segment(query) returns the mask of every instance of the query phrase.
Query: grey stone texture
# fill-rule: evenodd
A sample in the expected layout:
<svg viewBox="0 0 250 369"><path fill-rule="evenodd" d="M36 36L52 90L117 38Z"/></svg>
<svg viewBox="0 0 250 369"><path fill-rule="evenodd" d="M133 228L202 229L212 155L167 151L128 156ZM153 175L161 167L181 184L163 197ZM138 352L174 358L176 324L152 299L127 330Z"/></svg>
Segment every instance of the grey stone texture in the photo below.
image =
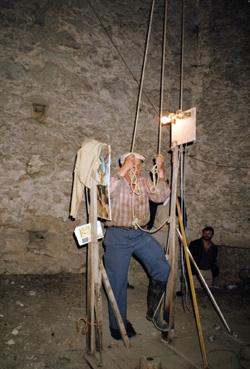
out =
<svg viewBox="0 0 250 369"><path fill-rule="evenodd" d="M1 242L0 273L49 273L68 272L76 273L85 271L85 249L78 248L73 237L73 229L87 220L84 201L75 223L69 219L69 211L73 172L76 153L84 139L90 137L112 145L112 173L116 170L118 154L130 150L142 63L151 1L140 0L128 1L115 0L13 1L0 0L0 107L0 156L0 236ZM189 0L185 5L183 108L197 107L197 141L186 148L185 195L188 217L187 235L190 240L197 237L206 223L215 227L215 243L249 249L249 126L247 117L249 72L248 17L249 4L246 0L212 1ZM158 136L157 120L160 86L163 1L156 2L135 145L135 150L147 156L145 171L151 169L151 159L157 150ZM181 1L169 0L168 7L166 59L164 90L164 110L175 111L179 108L180 91ZM162 130L162 153L166 155L169 178L171 174L170 136L168 127ZM228 252L226 256L233 269L238 262L237 253L232 257Z"/></svg>

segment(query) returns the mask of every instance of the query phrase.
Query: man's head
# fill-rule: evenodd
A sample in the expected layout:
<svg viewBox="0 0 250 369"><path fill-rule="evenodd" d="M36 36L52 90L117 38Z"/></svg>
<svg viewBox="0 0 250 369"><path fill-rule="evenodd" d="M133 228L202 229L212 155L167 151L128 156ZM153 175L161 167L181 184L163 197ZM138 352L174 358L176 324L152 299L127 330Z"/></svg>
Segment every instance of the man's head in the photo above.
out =
<svg viewBox="0 0 250 369"><path fill-rule="evenodd" d="M202 231L202 238L206 241L210 241L212 238L214 234L214 229L210 226L206 226Z"/></svg>
<svg viewBox="0 0 250 369"><path fill-rule="evenodd" d="M145 159L142 155L132 152L134 153L128 152L130 153L123 154L120 158L120 162L121 166L126 165L128 165L128 168L134 168L136 176L140 176L141 170L141 166L143 162Z"/></svg>
<svg viewBox="0 0 250 369"><path fill-rule="evenodd" d="M129 153L126 153L122 155L121 156L119 159L121 165L123 165L125 161L130 155L134 155L135 159L137 159L141 161L142 162L144 162L145 158L145 157L138 153L131 152L127 152Z"/></svg>

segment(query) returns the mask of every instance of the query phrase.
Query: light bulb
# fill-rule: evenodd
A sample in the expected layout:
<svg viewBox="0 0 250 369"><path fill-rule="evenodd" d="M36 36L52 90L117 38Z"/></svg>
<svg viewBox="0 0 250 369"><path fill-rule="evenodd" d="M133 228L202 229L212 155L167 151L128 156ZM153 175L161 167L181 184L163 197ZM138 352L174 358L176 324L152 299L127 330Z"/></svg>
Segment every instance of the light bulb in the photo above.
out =
<svg viewBox="0 0 250 369"><path fill-rule="evenodd" d="M163 115L165 116L161 116L160 122L162 122L160 123L164 125L170 123L171 121L171 119L169 115Z"/></svg>

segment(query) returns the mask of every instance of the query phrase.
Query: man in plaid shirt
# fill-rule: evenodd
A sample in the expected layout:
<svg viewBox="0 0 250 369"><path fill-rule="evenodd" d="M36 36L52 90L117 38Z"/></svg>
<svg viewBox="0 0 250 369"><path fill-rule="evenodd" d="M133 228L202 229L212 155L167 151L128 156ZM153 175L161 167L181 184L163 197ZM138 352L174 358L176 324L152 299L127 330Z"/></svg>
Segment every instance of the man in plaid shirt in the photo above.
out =
<svg viewBox="0 0 250 369"><path fill-rule="evenodd" d="M168 324L161 319L159 312L158 305L165 290L169 272L169 265L167 261L163 250L160 244L149 234L140 229L148 223L150 217L149 200L159 203L164 202L170 195L170 190L165 178L165 168L163 155L159 154L154 158L158 169L158 182L155 187L150 179L141 176L141 166L145 158L141 155L137 153L126 153L120 159L121 168L119 168L117 177L112 177L110 185L110 196L112 211L112 221L108 222L104 242L105 251L104 258L105 267L125 326L127 331L128 337L134 337L136 333L132 325L127 319L127 282L130 259L134 255L143 265L146 269L149 276L149 284L147 298L148 310L146 316L148 320L152 321L156 328L162 331L168 331ZM121 335L111 306L109 304L109 311L110 329L112 337L116 339L121 339Z"/></svg>

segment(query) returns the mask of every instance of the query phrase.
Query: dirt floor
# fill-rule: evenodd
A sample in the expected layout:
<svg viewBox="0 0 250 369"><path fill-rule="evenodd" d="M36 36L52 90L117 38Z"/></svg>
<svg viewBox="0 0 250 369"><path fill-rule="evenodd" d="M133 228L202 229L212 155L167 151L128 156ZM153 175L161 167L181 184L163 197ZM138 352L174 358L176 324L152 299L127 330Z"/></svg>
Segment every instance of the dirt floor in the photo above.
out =
<svg viewBox="0 0 250 369"><path fill-rule="evenodd" d="M23 276L11 276L0 276L0 369L86 369L90 367L86 361L85 336L76 332L76 321L85 316L85 275ZM113 340L108 332L107 302L103 292L103 320L104 350L102 356L102 364L104 369L139 369L139 363L146 359L151 368L174 369L203 368L203 362L193 312L190 305L188 310L184 311L181 297L176 297L175 310L175 329L172 335L173 339L171 343L162 340L161 334L145 319L147 279L133 282L134 289L128 288L129 320L133 323L138 335L130 340L132 346L126 350L122 342ZM215 298L233 334L229 335L207 296L203 291L197 293L198 303L204 335L206 351L210 369L250 369L250 335L249 331L250 315L250 291L249 286L229 286L214 291Z"/></svg>

